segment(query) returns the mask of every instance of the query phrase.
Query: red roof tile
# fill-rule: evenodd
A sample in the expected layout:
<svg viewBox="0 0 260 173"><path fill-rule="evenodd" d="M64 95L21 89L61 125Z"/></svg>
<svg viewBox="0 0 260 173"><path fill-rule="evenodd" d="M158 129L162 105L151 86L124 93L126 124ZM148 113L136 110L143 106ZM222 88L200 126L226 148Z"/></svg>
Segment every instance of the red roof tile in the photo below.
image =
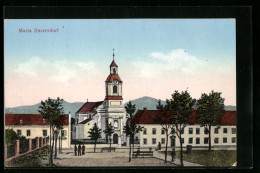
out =
<svg viewBox="0 0 260 173"><path fill-rule="evenodd" d="M100 102L87 102L75 113L84 113L95 112L95 108L96 108L104 102L102 101L98 101Z"/></svg>
<svg viewBox="0 0 260 173"><path fill-rule="evenodd" d="M110 65L111 66L109 67L114 66L118 67L114 60L113 60Z"/></svg>
<svg viewBox="0 0 260 173"><path fill-rule="evenodd" d="M131 121L131 123L138 124L165 124L165 122L169 121L171 115L169 112L156 110L138 110ZM219 125L236 125L236 111L225 111L222 116L220 121ZM198 124L198 119L196 115L197 114L197 110L193 109L191 115L188 117L187 124Z"/></svg>
<svg viewBox="0 0 260 173"><path fill-rule="evenodd" d="M5 125L50 125L50 124L47 120L46 118L45 123L44 124L43 119L43 118L41 114L5 114ZM64 115L64 116L56 122L61 123L64 125L68 125L68 115ZM20 123L20 120L22 120L22 123Z"/></svg>
<svg viewBox="0 0 260 173"><path fill-rule="evenodd" d="M105 82L112 82L114 79L118 81L118 82L122 82L122 81L119 76L118 74L110 74L107 78Z"/></svg>
<svg viewBox="0 0 260 173"><path fill-rule="evenodd" d="M107 96L106 95L105 100L122 100L122 96Z"/></svg>
<svg viewBox="0 0 260 173"><path fill-rule="evenodd" d="M92 120L93 119L89 118L87 119L86 119L79 123L80 124L85 124Z"/></svg>

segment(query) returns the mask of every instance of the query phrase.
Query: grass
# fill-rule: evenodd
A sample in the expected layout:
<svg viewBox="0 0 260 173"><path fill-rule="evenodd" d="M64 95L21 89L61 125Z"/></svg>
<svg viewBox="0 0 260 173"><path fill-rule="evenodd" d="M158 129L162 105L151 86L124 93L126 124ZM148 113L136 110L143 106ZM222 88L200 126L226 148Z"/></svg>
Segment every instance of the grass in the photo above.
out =
<svg viewBox="0 0 260 173"><path fill-rule="evenodd" d="M231 166L238 160L236 159L237 151L235 150L216 150L212 151L202 150L193 150L190 154L186 154L184 150L183 155L183 160L199 164L206 166L216 166L216 167L220 166L222 167L227 166ZM180 152L178 151L176 151L176 157L179 158L180 158ZM168 151L168 155L171 155L170 151L169 153ZM163 151L162 153L164 153Z"/></svg>
<svg viewBox="0 0 260 173"><path fill-rule="evenodd" d="M45 147L39 150L25 155L17 158L12 159L14 160L8 161L6 162L6 166L9 167L45 167L49 165L45 165L40 162L40 158L46 156L48 156L49 150L49 148L47 147Z"/></svg>

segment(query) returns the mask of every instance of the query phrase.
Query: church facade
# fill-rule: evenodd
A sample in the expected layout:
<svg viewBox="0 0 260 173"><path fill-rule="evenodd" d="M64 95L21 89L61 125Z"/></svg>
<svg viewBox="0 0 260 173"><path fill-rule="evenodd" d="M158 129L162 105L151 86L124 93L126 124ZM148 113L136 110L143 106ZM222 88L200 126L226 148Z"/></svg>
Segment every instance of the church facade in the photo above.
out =
<svg viewBox="0 0 260 173"><path fill-rule="evenodd" d="M114 53L113 55L113 60L110 65L110 73L106 79L105 84L105 97L103 101L95 102L86 102L76 113L76 122L75 124L73 138L79 140L89 139L89 134L88 132L93 126L96 123L98 127L102 130L102 135L101 141L107 141L108 139L107 135L103 132L107 125L111 123L114 128L114 133L112 137L113 144L117 144L121 146L126 144L126 137L123 132L123 128L126 123L127 117L123 102L123 92L122 90L123 82L119 76L118 71L118 67L114 60Z"/></svg>

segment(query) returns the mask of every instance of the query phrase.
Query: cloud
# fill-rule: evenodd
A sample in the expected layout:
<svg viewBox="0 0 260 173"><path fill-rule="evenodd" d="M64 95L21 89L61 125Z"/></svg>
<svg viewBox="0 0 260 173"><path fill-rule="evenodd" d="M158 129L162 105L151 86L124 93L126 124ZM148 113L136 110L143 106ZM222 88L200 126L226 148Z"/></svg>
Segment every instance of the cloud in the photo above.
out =
<svg viewBox="0 0 260 173"><path fill-rule="evenodd" d="M74 79L80 77L85 74L96 74L97 72L95 63L91 61L87 62L82 62L68 61L62 60L64 61L57 61L59 60L53 61L45 60L39 57L34 57L29 60L29 61L22 63L18 64L17 68L15 70L16 73L19 73L19 75L24 76L35 78L43 78L55 81L62 82L67 82L72 79Z"/></svg>
<svg viewBox="0 0 260 173"><path fill-rule="evenodd" d="M139 73L141 77L152 77L155 75L169 75L174 76L172 75L185 76L194 76L198 77L200 75L207 75L215 73L215 74L222 73L222 74L234 70L235 73L235 69L230 69L230 65L229 67L224 65L222 66L216 66L216 62L213 62L213 60L203 59L198 58L189 54L183 49L176 49L167 53L157 52L152 52L150 55L150 61L144 62L146 61L139 61L135 62L132 64L136 70L140 72L141 73Z"/></svg>

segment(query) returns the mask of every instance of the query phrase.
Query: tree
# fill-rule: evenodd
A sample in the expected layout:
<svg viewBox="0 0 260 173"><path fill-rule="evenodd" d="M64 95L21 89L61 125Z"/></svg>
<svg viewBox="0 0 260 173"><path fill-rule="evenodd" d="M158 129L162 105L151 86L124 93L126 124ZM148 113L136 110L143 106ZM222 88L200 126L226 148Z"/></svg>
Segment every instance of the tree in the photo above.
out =
<svg viewBox="0 0 260 173"><path fill-rule="evenodd" d="M87 132L91 135L88 136L92 139L90 140L94 140L94 152L95 154L97 140L100 138L101 138L101 129L99 129L96 123L95 123L93 127L94 128L89 129L91 130Z"/></svg>
<svg viewBox="0 0 260 173"><path fill-rule="evenodd" d="M111 136L114 132L113 125L112 127L111 123L107 125L105 131L104 129L104 133L108 136L109 136L110 144L110 153L111 151Z"/></svg>
<svg viewBox="0 0 260 173"><path fill-rule="evenodd" d="M53 156L54 138L54 134L53 134L56 128L57 124L56 124L58 119L64 114L63 105L62 107L63 100L58 97L55 101L55 99L48 98L47 100L43 101L41 101L41 105L39 106L38 111L50 124L50 154L49 163L52 168L53 165ZM52 142L51 144L51 140L52 138Z"/></svg>
<svg viewBox="0 0 260 173"><path fill-rule="evenodd" d="M165 157L165 163L167 163L167 157L168 153L167 155L168 143L168 138L171 133L172 132L168 130L172 127L171 122L169 118L170 118L168 108L166 105L162 105L161 102L161 100L159 100L158 103L158 105L156 105L157 110L161 111L162 117L158 117L158 121L156 122L161 122L162 130L164 130L166 136L166 140Z"/></svg>
<svg viewBox="0 0 260 173"><path fill-rule="evenodd" d="M211 127L217 125L219 122L222 115L224 111L224 98L221 97L221 93L212 91L208 94L202 94L200 99L199 99L197 103L198 117L200 125L201 125L208 134L209 136L208 141L209 139L209 146L208 150L211 151Z"/></svg>
<svg viewBox="0 0 260 173"><path fill-rule="evenodd" d="M134 139L135 134L139 133L140 132L141 132L143 127L139 126L136 126L138 125L132 123L128 123L128 125L127 123L125 127L124 125L124 133L126 133L126 136L130 136L129 145L130 145L129 156L129 163L131 160L131 142L132 140L130 139ZM134 148L133 149L134 151Z"/></svg>
<svg viewBox="0 0 260 173"><path fill-rule="evenodd" d="M12 129L5 129L5 142L7 145L11 145L15 144L15 143L18 138L18 136L16 132Z"/></svg>
<svg viewBox="0 0 260 173"><path fill-rule="evenodd" d="M133 116L133 112L134 113L136 109L136 105L134 104L133 106L130 100L129 102L125 107L126 111L130 116L130 120L131 120Z"/></svg>
<svg viewBox="0 0 260 173"><path fill-rule="evenodd" d="M179 139L180 143L180 148L181 148L180 152L181 160L181 166L183 166L183 155L182 136L182 132L186 126L187 120L191 113L193 107L196 101L197 100L193 99L187 91L187 89L184 93L183 90L180 94L178 91L175 91L172 95L172 99L168 100L169 99L166 100L167 106L169 110L171 113L171 122L176 129L177 130L171 130L174 131Z"/></svg>

